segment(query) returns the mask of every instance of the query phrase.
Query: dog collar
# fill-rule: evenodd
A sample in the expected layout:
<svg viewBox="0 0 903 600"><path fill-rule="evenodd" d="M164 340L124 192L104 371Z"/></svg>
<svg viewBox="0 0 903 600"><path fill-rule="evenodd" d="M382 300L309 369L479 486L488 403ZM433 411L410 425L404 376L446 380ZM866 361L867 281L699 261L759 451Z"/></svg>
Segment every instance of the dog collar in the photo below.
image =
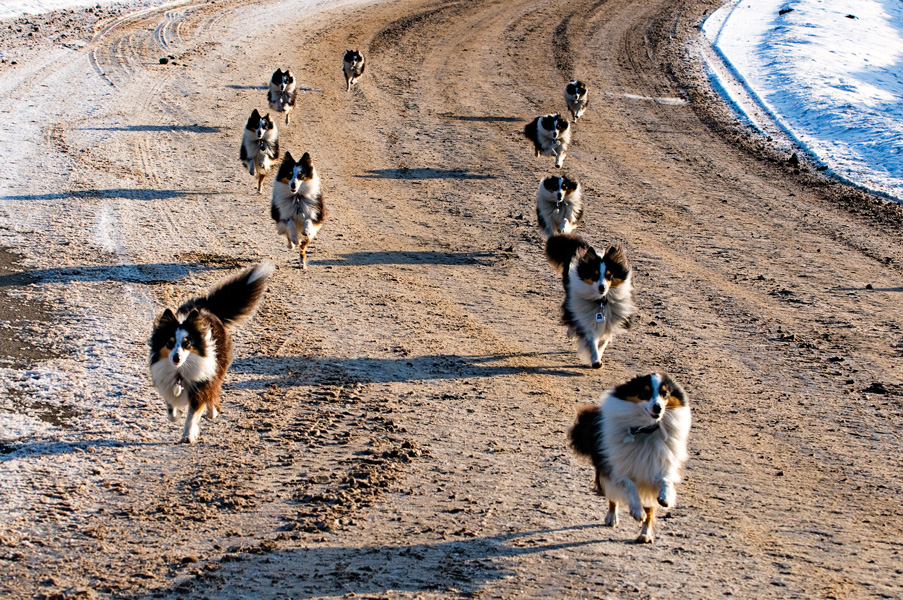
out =
<svg viewBox="0 0 903 600"><path fill-rule="evenodd" d="M597 322L604 322L604 309L608 302L607 296L603 296L599 302L599 312L597 312L595 317Z"/></svg>
<svg viewBox="0 0 903 600"><path fill-rule="evenodd" d="M635 436L654 433L656 431L660 428L660 424L658 422L648 426L636 427L629 427L627 431L628 435L624 439L624 443L631 443L635 441Z"/></svg>
<svg viewBox="0 0 903 600"><path fill-rule="evenodd" d="M176 378L176 382L172 389L173 396L178 397L180 396L183 390L183 385L182 387L183 380L181 375L177 374Z"/></svg>

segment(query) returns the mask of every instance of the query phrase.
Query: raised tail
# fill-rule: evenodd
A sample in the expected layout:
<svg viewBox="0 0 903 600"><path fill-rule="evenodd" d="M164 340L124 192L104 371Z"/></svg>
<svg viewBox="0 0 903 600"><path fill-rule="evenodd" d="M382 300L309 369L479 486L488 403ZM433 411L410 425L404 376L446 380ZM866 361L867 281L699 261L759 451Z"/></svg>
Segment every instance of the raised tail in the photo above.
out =
<svg viewBox="0 0 903 600"><path fill-rule="evenodd" d="M270 261L264 261L256 266L245 270L220 283L204 297L198 298L184 305L178 312L183 312L184 307L205 309L218 317L224 326L228 328L239 323L252 315L261 300L266 288L266 282L276 267Z"/></svg>
<svg viewBox="0 0 903 600"><path fill-rule="evenodd" d="M595 464L600 448L601 429L600 424L600 410L598 405L586 405L578 407L577 420L568 433L569 446L576 455L587 459Z"/></svg>
<svg viewBox="0 0 903 600"><path fill-rule="evenodd" d="M560 270L565 269L570 265L571 260L580 248L590 248L589 244L581 237L573 234L562 234L549 237L546 244L545 254L550 263Z"/></svg>

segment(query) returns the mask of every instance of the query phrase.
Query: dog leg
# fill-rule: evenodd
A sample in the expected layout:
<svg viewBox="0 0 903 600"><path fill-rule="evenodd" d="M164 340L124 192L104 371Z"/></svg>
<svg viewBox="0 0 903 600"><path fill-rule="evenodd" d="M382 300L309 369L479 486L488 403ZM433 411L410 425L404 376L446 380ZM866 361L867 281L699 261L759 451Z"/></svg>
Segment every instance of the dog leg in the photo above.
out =
<svg viewBox="0 0 903 600"><path fill-rule="evenodd" d="M177 422L181 415L181 411L173 406L167 403L167 417L170 422Z"/></svg>
<svg viewBox="0 0 903 600"><path fill-rule="evenodd" d="M256 161L252 160L247 163L246 163L248 167L249 173L251 176L255 176L256 174L255 162Z"/></svg>
<svg viewBox="0 0 903 600"><path fill-rule="evenodd" d="M621 478L612 483L619 487L623 493L628 499L628 504L630 516L639 522L643 522L645 518L645 512L636 486L633 481L627 478Z"/></svg>
<svg viewBox="0 0 903 600"><path fill-rule="evenodd" d="M295 248L298 244L298 237L297 228L294 220L289 220L285 222L286 234L288 238L288 246L290 250Z"/></svg>
<svg viewBox="0 0 903 600"><path fill-rule="evenodd" d="M215 406L209 405L205 411L205 416L210 420L216 420L221 414L219 410Z"/></svg>
<svg viewBox="0 0 903 600"><path fill-rule="evenodd" d="M654 537L653 530L656 520L655 514L656 508L653 506L649 507L644 507L645 513L645 517L643 521L643 526L640 534L635 541L638 544L652 544L654 541Z"/></svg>
<svg viewBox="0 0 903 600"><path fill-rule="evenodd" d="M199 422L204 412L203 410L198 410L193 406L189 406L183 435L179 443L184 443L193 444L199 439Z"/></svg>
<svg viewBox="0 0 903 600"><path fill-rule="evenodd" d="M602 353L598 347L598 340L594 338L588 338L586 341L590 356L591 368L596 369L601 368L602 364L601 357Z"/></svg>
<svg viewBox="0 0 903 600"><path fill-rule="evenodd" d="M556 156L556 160L555 164L556 168L561 168L566 155L566 151L562 150L558 152Z"/></svg>
<svg viewBox="0 0 903 600"><path fill-rule="evenodd" d="M660 489L657 500L660 505L665 508L671 508L674 504L676 495L674 486L672 482L663 478L660 483Z"/></svg>
<svg viewBox="0 0 903 600"><path fill-rule="evenodd" d="M262 184L265 176L262 173L258 178L258 185L257 192L259 195L262 191Z"/></svg>
<svg viewBox="0 0 903 600"><path fill-rule="evenodd" d="M608 512L605 517L604 522L604 526L609 527L615 527L619 524L618 511L618 505L616 502L609 500L608 507Z"/></svg>
<svg viewBox="0 0 903 600"><path fill-rule="evenodd" d="M300 262L302 270L307 270L306 250L310 242L310 238L306 238L299 244L300 256Z"/></svg>

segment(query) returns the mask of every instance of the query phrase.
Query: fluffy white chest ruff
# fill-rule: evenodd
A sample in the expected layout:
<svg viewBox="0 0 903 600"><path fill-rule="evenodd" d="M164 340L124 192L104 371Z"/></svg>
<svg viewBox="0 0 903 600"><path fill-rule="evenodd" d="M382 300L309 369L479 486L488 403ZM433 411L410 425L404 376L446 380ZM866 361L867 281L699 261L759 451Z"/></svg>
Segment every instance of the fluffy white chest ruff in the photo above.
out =
<svg viewBox="0 0 903 600"><path fill-rule="evenodd" d="M188 355L177 367L173 362L171 357L175 350L165 357L161 356L159 360L151 365L150 369L153 382L156 389L169 406L178 408L186 406L190 403L190 394L193 388L200 384L213 378L216 374L217 361L215 344L211 340L208 346L207 357L203 357L192 352L182 353Z"/></svg>
<svg viewBox="0 0 903 600"><path fill-rule="evenodd" d="M293 193L288 185L279 181L274 183L274 194L281 219L293 219L301 221L308 220L316 221L320 219L319 209L316 199L320 194L319 178L315 178L304 182L299 185L297 191Z"/></svg>

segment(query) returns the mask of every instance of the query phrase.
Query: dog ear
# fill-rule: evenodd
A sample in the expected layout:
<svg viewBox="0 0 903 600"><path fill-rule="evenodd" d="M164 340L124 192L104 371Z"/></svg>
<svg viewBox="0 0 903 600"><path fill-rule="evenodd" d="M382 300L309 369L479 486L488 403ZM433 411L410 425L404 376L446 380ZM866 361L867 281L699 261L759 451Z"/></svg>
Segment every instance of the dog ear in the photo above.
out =
<svg viewBox="0 0 903 600"><path fill-rule="evenodd" d="M302 156L299 162L305 167L308 168L312 167L312 160L310 154L306 151Z"/></svg>
<svg viewBox="0 0 903 600"><path fill-rule="evenodd" d="M296 162L293 158L290 152L291 151L286 151L283 158L283 164L289 163L293 164Z"/></svg>
<svg viewBox="0 0 903 600"><path fill-rule="evenodd" d="M168 308L156 319L154 326L156 328L162 328L166 327L170 325L177 324L178 322L173 312Z"/></svg>

